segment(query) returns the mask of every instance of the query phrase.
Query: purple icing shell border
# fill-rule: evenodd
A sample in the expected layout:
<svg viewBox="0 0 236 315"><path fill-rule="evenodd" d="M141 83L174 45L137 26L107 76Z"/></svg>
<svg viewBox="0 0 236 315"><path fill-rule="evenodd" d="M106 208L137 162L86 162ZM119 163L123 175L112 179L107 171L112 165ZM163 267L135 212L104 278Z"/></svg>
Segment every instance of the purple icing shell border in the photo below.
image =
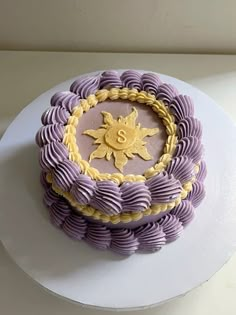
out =
<svg viewBox="0 0 236 315"><path fill-rule="evenodd" d="M131 211L142 211L150 207L151 203L160 202L169 202L178 191L181 183L193 173L194 163L198 163L202 155L201 134L202 134L201 125L193 116L194 110L192 101L189 96L178 94L178 91L172 85L161 82L160 78L154 73L143 73L133 70L124 71L120 76L115 70L102 72L98 75L83 77L73 82L69 91L56 93L51 100L51 108L42 114L42 122L44 126L38 132L36 136L36 141L40 148L40 164L43 170L52 172L53 178L56 184L65 191L70 191L77 201L82 204L91 205L106 214L117 214L127 210L129 206ZM69 117L73 109L78 103L81 98L85 98L92 93L94 93L101 88L112 88L114 87L123 87L134 88L140 90L144 90L149 93L154 94L156 98L162 100L170 109L175 117L177 124L179 140L175 154L175 161L167 167L167 173L163 172L155 176L150 180L145 183L140 183L138 187L131 188L130 185L137 186L137 183L131 183L125 186L126 182L120 186L112 182L105 181L101 182L92 181L88 176L80 174L80 170L78 165L68 160L68 152L66 146L62 143L63 139L63 131ZM165 201L162 197L160 201L162 189L160 182L164 183ZM168 180L170 185L166 188L166 182L161 179L162 176L166 178L169 174ZM130 194L134 203L131 208L131 201L128 197ZM105 193L107 202L103 202L102 198ZM139 198L135 195L135 191L139 192ZM83 190L83 194L79 193Z"/></svg>
<svg viewBox="0 0 236 315"><path fill-rule="evenodd" d="M160 219L155 222L145 224L133 229L123 228L114 228L112 229L103 225L89 222L86 218L76 213L66 199L56 194L51 188L44 185L44 181L42 180L42 184L45 190L44 199L44 204L48 207L51 221L54 225L61 229L71 238L77 240L84 240L91 245L99 249L109 249L123 255L130 255L139 250L147 252L154 252L161 249L166 244L176 240L181 234L185 226L191 222L194 217L194 202L197 198L198 202L204 198L204 192L200 199L199 190L189 198L183 201L169 213L165 215ZM197 186L200 186L203 193L204 189L202 182L197 182Z"/></svg>

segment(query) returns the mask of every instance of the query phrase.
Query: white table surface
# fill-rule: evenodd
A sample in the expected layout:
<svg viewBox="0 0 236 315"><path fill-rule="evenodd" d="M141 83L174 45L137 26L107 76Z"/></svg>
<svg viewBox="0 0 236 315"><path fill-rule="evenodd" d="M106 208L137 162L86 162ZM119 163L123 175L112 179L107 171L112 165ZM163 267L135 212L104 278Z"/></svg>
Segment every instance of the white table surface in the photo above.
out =
<svg viewBox="0 0 236 315"><path fill-rule="evenodd" d="M200 55L137 54L73 53L21 52L0 52L0 136L21 109L43 92L63 81L82 73L111 68L130 68L145 69L167 74L186 81L199 88L210 96L223 107L236 122L236 56ZM32 314L37 315L41 314L58 315L64 314L69 315L79 314L84 315L101 314L105 312L86 309L53 296L34 283L13 263L0 244L0 314L7 315L25 315ZM139 314L183 315L187 314L196 315L212 314L217 315L236 315L236 255L234 255L226 265L213 277L205 284L189 293L185 296L169 302L156 308L139 312ZM124 312L128 314L134 314L134 312Z"/></svg>

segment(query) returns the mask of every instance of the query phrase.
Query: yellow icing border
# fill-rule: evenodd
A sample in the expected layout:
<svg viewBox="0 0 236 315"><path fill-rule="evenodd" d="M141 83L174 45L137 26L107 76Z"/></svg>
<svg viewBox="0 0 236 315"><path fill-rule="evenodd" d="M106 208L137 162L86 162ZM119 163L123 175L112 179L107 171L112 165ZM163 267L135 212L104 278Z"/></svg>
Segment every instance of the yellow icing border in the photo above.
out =
<svg viewBox="0 0 236 315"><path fill-rule="evenodd" d="M79 104L73 110L72 114L69 118L66 126L65 127L65 133L63 138L63 142L66 146L69 152L69 159L77 163L80 168L82 173L87 175L96 180L111 180L115 182L119 185L125 181L140 181L142 182L160 172L163 171L171 160L174 151L177 143L177 137L176 132L177 128L174 122L174 116L169 111L162 101L157 100L155 96L144 91L139 92L135 89L121 88L123 89L113 88L109 90L104 89L99 90L94 94L89 95L86 99L80 100ZM123 100L127 99L134 102L145 104L152 107L153 111L157 113L165 126L168 137L164 149L164 154L159 159L158 163L144 172L144 175L124 175L120 173L115 173L111 174L105 173L101 173L95 168L91 167L87 161L83 160L76 142L76 128L80 119L84 112L86 113L89 109L95 106L100 102L107 100L107 99L114 100L122 99Z"/></svg>
<svg viewBox="0 0 236 315"><path fill-rule="evenodd" d="M195 176L189 181L182 185L182 192L180 193L180 197L171 202L163 204L159 204L151 205L151 207L143 211L137 212L125 212L120 214L114 215L109 216L109 215L104 214L98 210L91 207L92 206L87 206L81 205L73 198L69 192L66 192L61 189L53 182L52 177L49 172L46 177L47 182L51 184L52 189L59 195L63 197L77 210L81 213L86 216L92 217L94 219L99 220L105 223L111 222L112 224L116 224L121 222L126 223L133 221L137 221L141 219L145 216L152 215L156 215L162 212L172 209L179 204L180 204L181 200L186 198L188 194L192 189L192 185L195 180ZM196 174L199 169L198 164L195 167Z"/></svg>

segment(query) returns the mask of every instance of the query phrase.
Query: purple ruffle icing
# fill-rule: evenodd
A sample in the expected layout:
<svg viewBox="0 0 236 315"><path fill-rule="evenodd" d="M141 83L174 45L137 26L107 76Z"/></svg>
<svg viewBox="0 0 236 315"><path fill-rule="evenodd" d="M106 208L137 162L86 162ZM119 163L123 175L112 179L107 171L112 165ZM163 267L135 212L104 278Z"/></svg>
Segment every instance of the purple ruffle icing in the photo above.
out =
<svg viewBox="0 0 236 315"><path fill-rule="evenodd" d="M73 93L69 91L66 91L62 92L58 92L52 96L51 101L51 106L60 107L64 108L71 113L72 113L73 108L78 105L79 105L80 97L76 94Z"/></svg>
<svg viewBox="0 0 236 315"><path fill-rule="evenodd" d="M44 126L58 123L63 125L66 124L67 121L70 115L70 114L65 108L57 107L51 107L44 112L41 118L41 121Z"/></svg>
<svg viewBox="0 0 236 315"><path fill-rule="evenodd" d="M186 156L182 156L180 157L176 157L171 160L166 169L167 172L171 175L171 174L183 184L184 183L189 180L194 176L194 165L190 159Z"/></svg>
<svg viewBox="0 0 236 315"><path fill-rule="evenodd" d="M84 77L80 78L73 82L70 88L70 91L80 96L80 98L84 99L88 97L91 94L95 94L98 89L99 89L100 81L100 75L96 75L98 76L86 77Z"/></svg>
<svg viewBox="0 0 236 315"><path fill-rule="evenodd" d="M193 117L187 117L179 121L177 129L177 134L180 139L182 138L191 136L201 139L202 133L202 127L200 121Z"/></svg>
<svg viewBox="0 0 236 315"><path fill-rule="evenodd" d="M49 171L54 168L55 168L57 164L68 158L68 153L67 149L64 144L63 144L59 142L53 142L51 143L46 145L40 149L40 154L39 161L41 168L45 171Z"/></svg>
<svg viewBox="0 0 236 315"><path fill-rule="evenodd" d="M183 230L183 226L179 219L174 215L168 214L161 219L157 222L161 225L166 236L166 242L168 243L174 241L179 237Z"/></svg>
<svg viewBox="0 0 236 315"><path fill-rule="evenodd" d="M192 189L188 195L187 198L187 200L190 200L194 208L198 207L204 198L205 196L205 192L204 187L202 183L198 181L197 181L193 183Z"/></svg>
<svg viewBox="0 0 236 315"><path fill-rule="evenodd" d="M80 240L84 238L87 228L87 223L85 219L77 214L73 213L72 213L68 216L67 216L62 227L63 231L71 238L73 239Z"/></svg>
<svg viewBox="0 0 236 315"><path fill-rule="evenodd" d="M140 91L142 89L141 80L141 76L142 76L138 71L132 70L128 70L124 72L123 72L120 78L124 87L126 87L130 89L134 88Z"/></svg>
<svg viewBox="0 0 236 315"><path fill-rule="evenodd" d="M58 187L65 191L69 191L73 183L78 177L80 173L80 169L79 166L72 161L67 159L57 164L52 174L53 178L53 180Z"/></svg>
<svg viewBox="0 0 236 315"><path fill-rule="evenodd" d="M87 242L93 246L97 247L96 248L104 250L110 247L111 241L111 233L109 229L102 225L95 224L93 223L89 223L85 239L86 239Z"/></svg>
<svg viewBox="0 0 236 315"><path fill-rule="evenodd" d="M172 100L178 93L177 89L173 86L171 84L163 83L165 84L161 84L158 88L157 94L156 95L157 99L159 99L163 101L164 103L169 104Z"/></svg>
<svg viewBox="0 0 236 315"><path fill-rule="evenodd" d="M51 207L54 203L55 204L60 201L61 198L60 197L56 192L55 193L51 187L49 189L48 187L46 191L45 191L43 199L44 203L47 207Z"/></svg>
<svg viewBox="0 0 236 315"><path fill-rule="evenodd" d="M50 185L47 181L46 178L46 174L48 173L42 172L40 174L40 182L42 186L45 190L49 189Z"/></svg>
<svg viewBox="0 0 236 315"><path fill-rule="evenodd" d="M207 174L207 170L205 161L202 160L200 164L199 172L197 173L196 178L199 182L203 182L205 179Z"/></svg>
<svg viewBox="0 0 236 315"><path fill-rule="evenodd" d="M144 183L132 182L124 182L120 187L122 202L122 211L143 211L143 210L148 208L151 204L151 196L150 192L148 188Z"/></svg>
<svg viewBox="0 0 236 315"><path fill-rule="evenodd" d="M180 184L179 180L176 180L173 175L169 175L166 171L152 177L146 181L146 185L147 185L150 191L152 200L152 204L161 203L166 203L171 201L175 199L180 195L182 188L181 184Z"/></svg>
<svg viewBox="0 0 236 315"><path fill-rule="evenodd" d="M112 238L110 249L120 254L125 255L129 255L134 254L137 249L138 249L139 243L137 237L135 237L134 232L128 229L123 228L125 229L117 229L111 230L111 234Z"/></svg>
<svg viewBox="0 0 236 315"><path fill-rule="evenodd" d="M190 159L192 159L194 163L198 163L200 161L203 151L203 147L199 139L195 137L193 137L189 136L191 137L186 137L181 139L176 146L175 155L176 157L181 156L186 156Z"/></svg>
<svg viewBox="0 0 236 315"><path fill-rule="evenodd" d="M193 116L194 112L194 106L192 101L190 97L186 95L179 95L173 98L169 107L170 109L173 114L174 115L177 122L188 117Z"/></svg>
<svg viewBox="0 0 236 315"><path fill-rule="evenodd" d="M91 197L92 199L93 194L96 184L96 182L86 175L80 174L73 184L71 189L70 192L77 202L82 205L86 205L90 203Z"/></svg>
<svg viewBox="0 0 236 315"><path fill-rule="evenodd" d="M110 71L106 71L101 74L100 83L100 84L99 88L102 89L119 88L122 87L122 83L119 75L116 71L112 71L112 70Z"/></svg>
<svg viewBox="0 0 236 315"><path fill-rule="evenodd" d="M139 227L134 230L135 236L138 240L139 244L139 248L140 250L153 252L158 250L161 249L166 242L165 233L164 233L162 228L158 223L154 222L153 223L149 223Z"/></svg>
<svg viewBox="0 0 236 315"><path fill-rule="evenodd" d="M50 212L49 210L51 222L55 225L59 227L63 224L67 216L68 217L71 213L71 209L67 202L63 199L60 199L57 203L53 203L50 207Z"/></svg>
<svg viewBox="0 0 236 315"><path fill-rule="evenodd" d="M142 90L143 90L151 94L153 94L156 96L158 92L158 88L162 83L158 75L157 75L153 73L144 73L141 78L141 84Z"/></svg>
<svg viewBox="0 0 236 315"><path fill-rule="evenodd" d="M37 133L35 139L36 142L39 147L41 147L49 143L57 141L61 141L63 137L64 129L63 125L56 123L57 124L53 124L41 127Z"/></svg>
<svg viewBox="0 0 236 315"><path fill-rule="evenodd" d="M173 209L171 210L170 214L171 214L179 218L183 225L184 226L191 222L194 217L194 209L191 203L187 200L183 200L180 204Z"/></svg>
<svg viewBox="0 0 236 315"><path fill-rule="evenodd" d="M76 213L65 199L57 194L50 196L53 192L49 189L46 193L47 195L49 210L53 224L63 229L64 232L70 237L78 240L85 238L87 242L96 247L102 249L110 248L114 251L123 255L130 255L139 250L152 252L158 250L166 243L176 240L182 232L184 226L192 220L193 216L193 207L191 204L192 200L184 200L168 214L157 221L145 224L134 229L120 228L110 228L100 224L88 222L87 219Z"/></svg>
<svg viewBox="0 0 236 315"><path fill-rule="evenodd" d="M121 207L121 193L119 188L118 185L111 181L97 181L93 196L92 197L90 203L91 206L105 214L114 215L120 213L122 208Z"/></svg>

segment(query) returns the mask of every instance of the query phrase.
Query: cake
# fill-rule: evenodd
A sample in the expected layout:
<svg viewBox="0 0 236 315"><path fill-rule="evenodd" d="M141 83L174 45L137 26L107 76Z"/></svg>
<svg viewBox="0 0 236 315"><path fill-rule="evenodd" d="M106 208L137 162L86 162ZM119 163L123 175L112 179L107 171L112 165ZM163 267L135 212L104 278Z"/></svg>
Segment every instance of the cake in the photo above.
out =
<svg viewBox="0 0 236 315"><path fill-rule="evenodd" d="M121 72L110 70L93 75L85 75L74 81L68 91L60 91L51 97L51 107L42 114L41 120L43 125L36 135L36 142L39 147L39 161L41 169L41 182L44 189L44 203L48 209L51 222L75 240L84 240L91 245L102 250L109 249L123 255L131 255L137 251L154 252L161 249L164 245L177 239L183 231L184 227L192 221L196 209L205 196L203 182L206 176L206 165L203 159L203 147L201 142L202 128L200 121L194 117L194 108L193 101L189 96L179 93L175 87L168 83L164 83L157 74L132 70Z"/></svg>

